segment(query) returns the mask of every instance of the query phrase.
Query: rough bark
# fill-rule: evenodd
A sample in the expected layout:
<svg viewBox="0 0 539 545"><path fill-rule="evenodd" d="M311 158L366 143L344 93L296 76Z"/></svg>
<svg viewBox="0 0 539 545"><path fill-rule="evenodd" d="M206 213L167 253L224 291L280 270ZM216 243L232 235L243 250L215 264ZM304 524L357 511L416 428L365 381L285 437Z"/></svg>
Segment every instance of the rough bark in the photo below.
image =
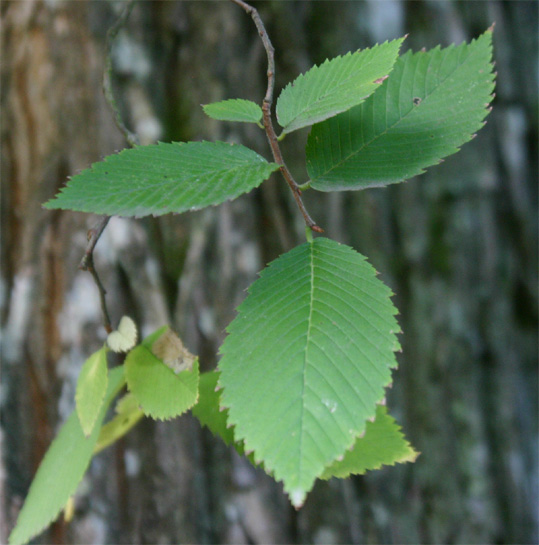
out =
<svg viewBox="0 0 539 545"><path fill-rule="evenodd" d="M381 470L361 478L318 484L300 513L292 511L278 484L227 449L188 416L169 423L143 422L118 445L95 459L77 497L75 518L68 528L59 522L37 541L47 543L537 543L537 124L537 4L524 2L394 2L258 2L276 50L277 90L301 71L336 54L409 33L408 45L415 49L471 39L496 21L497 97L486 127L457 155L418 178L388 189L333 195L304 195L309 211L329 235L364 252L397 294L403 329L403 351L388 405L421 455L415 464ZM5 542L35 470L57 427L72 408L75 381L84 359L104 341L98 297L90 275L76 270L95 216L42 210L39 204L53 195L68 176L125 145L101 90L106 31L122 6L106 2L26 2L2 3L2 286L1 295L3 382L0 542ZM266 263L302 240L303 224L285 183L276 177L260 189L233 202L201 212L140 221L113 218L95 250L96 265L106 287L114 324L124 313L133 316L144 333L171 322L207 370L214 367L226 327L249 284ZM199 139L242 141L269 157L265 134L254 126L225 124L206 119L199 105L225 98L242 97L260 102L265 92L265 53L250 18L229 2L151 2L137 3L113 50L113 85L122 116L141 141ZM305 180L303 150L306 130L288 136L282 150L299 183Z"/></svg>

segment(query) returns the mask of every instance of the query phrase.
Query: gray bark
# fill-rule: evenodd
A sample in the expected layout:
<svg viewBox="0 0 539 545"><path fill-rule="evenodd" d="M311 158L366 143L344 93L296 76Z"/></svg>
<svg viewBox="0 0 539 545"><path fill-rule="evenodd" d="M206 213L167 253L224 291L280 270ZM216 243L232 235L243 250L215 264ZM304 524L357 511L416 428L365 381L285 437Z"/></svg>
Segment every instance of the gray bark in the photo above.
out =
<svg viewBox="0 0 539 545"><path fill-rule="evenodd" d="M77 495L75 518L68 527L60 521L36 540L46 543L537 543L537 123L537 4L529 2L390 2L258 2L277 52L277 91L300 72L337 54L410 33L406 46L416 49L472 39L496 21L497 97L485 128L455 156L418 178L393 187L335 195L305 194L306 205L328 236L362 251L396 293L404 344L387 405L421 455L415 464L387 468L358 478L317 484L301 512L292 511L279 485L225 447L189 416L165 423L145 421L123 440L95 459ZM3 2L2 7L2 241L1 298L3 382L0 482L0 542L5 542L35 471L58 426L73 407L74 386L82 363L104 340L97 292L89 274L76 270L95 216L43 210L39 204L53 196L68 176L126 145L101 92L106 30L113 24L122 2ZM249 285L266 263L302 241L303 224L284 182L276 177L258 190L231 203L196 213L137 221L113 218L96 248L95 262L107 289L113 324L125 313L135 318L144 335L164 323L171 323L206 370L214 368L225 328ZM137 3L113 50L114 90L123 119L145 144L158 140L226 140L243 142L269 158L265 135L255 127L220 123L206 118L199 105L236 96L260 102L265 90L265 53L251 21L238 7L226 2L154 2ZM307 131L297 131L283 145L286 160L300 182L305 179L304 148Z"/></svg>

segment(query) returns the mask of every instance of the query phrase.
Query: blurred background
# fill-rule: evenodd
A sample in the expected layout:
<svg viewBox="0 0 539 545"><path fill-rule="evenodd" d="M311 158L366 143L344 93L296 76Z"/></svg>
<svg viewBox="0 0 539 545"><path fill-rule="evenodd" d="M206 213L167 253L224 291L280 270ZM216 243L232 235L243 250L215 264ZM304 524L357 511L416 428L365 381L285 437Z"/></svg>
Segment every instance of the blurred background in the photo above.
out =
<svg viewBox="0 0 539 545"><path fill-rule="evenodd" d="M458 153L420 177L388 188L333 194L305 193L308 210L329 236L364 253L395 292L404 334L388 406L421 456L414 464L391 467L349 480L318 483L300 512L292 510L278 483L252 467L188 416L166 423L143 422L119 444L98 455L80 487L72 524L57 523L35 543L320 543L537 543L538 494L537 119L538 2L369 0L327 2L265 1L256 3L276 49L277 93L289 80L327 58L410 33L403 49L442 46L474 39L495 21L496 97L485 128ZM109 1L2 1L1 136L2 167L0 312L2 327L0 542L5 543L40 460L58 428L73 408L74 385L83 361L104 342L98 295L90 274L76 270L96 216L41 209L41 203L52 197L71 175L127 145L101 92L107 32L127 4ZM270 182L233 202L196 213L140 220L113 218L97 246L95 256L115 325L124 313L133 316L144 335L165 323L172 324L207 371L217 364L217 350L245 290L266 263L304 240L304 225L285 183L275 175ZM238 97L261 102L265 91L266 56L250 17L227 1L138 1L111 50L113 88L121 117L142 142L214 139L245 143L269 159L264 133L255 126L215 122L204 116L200 104ZM305 181L304 150L308 129L289 135L282 145L287 163L300 183Z"/></svg>

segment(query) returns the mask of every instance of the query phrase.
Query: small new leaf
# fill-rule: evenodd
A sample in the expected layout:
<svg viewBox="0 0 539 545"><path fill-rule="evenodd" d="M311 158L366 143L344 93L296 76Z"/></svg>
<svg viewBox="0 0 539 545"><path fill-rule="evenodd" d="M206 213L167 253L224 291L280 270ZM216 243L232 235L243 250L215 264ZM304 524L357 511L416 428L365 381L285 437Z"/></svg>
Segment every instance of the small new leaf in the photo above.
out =
<svg viewBox="0 0 539 545"><path fill-rule="evenodd" d="M77 384L75 397L76 405L76 411L78 415L80 423L85 435L88 436L92 433L103 403L107 389L108 379L108 372L106 352L106 346L102 348L90 356L84 364L81 370Z"/></svg>
<svg viewBox="0 0 539 545"><path fill-rule="evenodd" d="M483 126L494 87L491 59L492 55L492 32L489 30L472 43L413 54L409 51L398 60L388 80L362 104L348 111L314 126L309 136L306 152L310 186L321 191L360 189L399 182L424 172L425 168L440 162L442 158L455 153Z"/></svg>
<svg viewBox="0 0 539 545"><path fill-rule="evenodd" d="M259 123L262 118L263 114L262 110L259 105L251 101L242 99L231 99L205 105L203 107L204 112L210 117L217 120L239 122Z"/></svg>
<svg viewBox="0 0 539 545"><path fill-rule="evenodd" d="M412 462L417 458L418 454L404 437L399 427L395 421L387 412L387 407L378 405L374 422L367 422L364 436L357 438L352 449L346 451L342 460L336 461L327 467L321 476L322 479L328 479L332 477L345 478L349 476L362 474L369 470L379 469L383 465L393 465L397 463Z"/></svg>
<svg viewBox="0 0 539 545"><path fill-rule="evenodd" d="M73 177L54 199L43 205L49 209L64 209L110 215L141 217L149 215L158 216L169 213L178 213L218 204L248 192L262 183L279 165L270 163L253 151L241 145L218 142L190 142L186 143L163 143L123 150Z"/></svg>
<svg viewBox="0 0 539 545"><path fill-rule="evenodd" d="M121 319L117 330L110 333L107 338L107 344L112 351L120 353L126 352L135 346L137 339L137 330L134 322L129 316L123 316Z"/></svg>
<svg viewBox="0 0 539 545"><path fill-rule="evenodd" d="M390 72L397 58L398 52L404 38L395 40L329 60L319 66L315 66L285 87L278 99L276 110L279 123L283 128L284 134L322 121L361 103L378 88Z"/></svg>

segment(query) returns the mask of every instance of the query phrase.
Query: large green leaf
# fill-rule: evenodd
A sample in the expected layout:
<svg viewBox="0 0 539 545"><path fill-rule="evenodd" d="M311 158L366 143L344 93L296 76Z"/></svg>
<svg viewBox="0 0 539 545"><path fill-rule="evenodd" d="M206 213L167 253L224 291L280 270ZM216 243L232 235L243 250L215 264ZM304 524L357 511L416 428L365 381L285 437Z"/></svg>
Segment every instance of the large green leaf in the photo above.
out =
<svg viewBox="0 0 539 545"><path fill-rule="evenodd" d="M340 57L325 61L321 66L315 66L285 87L278 98L276 110L278 120L285 133L319 122L346 110L360 103L377 89L390 72L397 58L398 52L404 38L402 38Z"/></svg>
<svg viewBox="0 0 539 545"><path fill-rule="evenodd" d="M198 398L199 366L197 357L191 369L176 373L162 361L156 357L152 351L152 345L168 329L165 327L160 329L144 340L142 344L130 351L125 360L125 370L128 388L137 400L145 415L162 420L176 417L190 409L196 402Z"/></svg>
<svg viewBox="0 0 539 545"><path fill-rule="evenodd" d="M46 528L58 515L66 504L69 498L75 491L89 465L99 433L99 425L94 426L93 432L89 437L85 437L75 410L71 415L62 427L51 445L39 467L15 526L9 538L9 543L13 545L25 543ZM111 370L109 374L109 382L106 397L106 401L101 408L98 419L98 424L102 421L109 405L124 383L123 367L118 367Z"/></svg>
<svg viewBox="0 0 539 545"><path fill-rule="evenodd" d="M111 215L142 217L152 214L157 216L172 212L176 213L203 208L235 198L259 185L274 171L278 169L278 165L267 161L255 152L241 145L218 142L191 142L187 143L163 143L123 150L73 177L55 198L44 205L50 209L65 209Z"/></svg>
<svg viewBox="0 0 539 545"><path fill-rule="evenodd" d="M321 476L322 479L328 479L332 477L345 478L351 475L362 474L369 470L379 469L383 465L393 465L397 463L414 462L418 454L404 437L398 425L392 417L388 414L386 406L378 405L376 413L376 419L372 422L367 422L364 436L357 439L352 449L346 452L342 459L336 461L327 467Z"/></svg>
<svg viewBox="0 0 539 545"><path fill-rule="evenodd" d="M355 439L365 428L366 419L374 417L376 405L384 395L384 389L391 381L390 369L396 366L394 351L400 348L395 334L401 331L395 318L396 311L390 299L391 292L376 276L375 270L354 249L323 238L318 238L294 249L270 264L250 288L248 296L238 309L238 315L228 328L229 334L220 350L223 355L220 364L223 407L229 407L229 422L235 426L236 439L245 441L245 445L284 486L294 505L299 506L324 468L354 443Z"/></svg>
<svg viewBox="0 0 539 545"><path fill-rule="evenodd" d="M492 53L492 31L487 31L478 39L469 44L415 53L408 52L398 60L388 80L364 103L346 112L313 127L307 143L307 166L312 188L324 191L359 189L399 182L423 172L425 168L438 163L443 157L453 154L483 126L494 87L491 59Z"/></svg>
<svg viewBox="0 0 539 545"><path fill-rule="evenodd" d="M90 356L83 366L77 383L75 399L76 403L76 409L81 426L86 436L90 435L98 418L105 396L107 389L108 378L107 355L107 350L105 346Z"/></svg>
<svg viewBox="0 0 539 545"><path fill-rule="evenodd" d="M262 118L263 114L262 110L259 105L251 101L242 99L231 99L209 104L203 106L204 112L210 117L219 120L227 121L244 122L259 123Z"/></svg>

